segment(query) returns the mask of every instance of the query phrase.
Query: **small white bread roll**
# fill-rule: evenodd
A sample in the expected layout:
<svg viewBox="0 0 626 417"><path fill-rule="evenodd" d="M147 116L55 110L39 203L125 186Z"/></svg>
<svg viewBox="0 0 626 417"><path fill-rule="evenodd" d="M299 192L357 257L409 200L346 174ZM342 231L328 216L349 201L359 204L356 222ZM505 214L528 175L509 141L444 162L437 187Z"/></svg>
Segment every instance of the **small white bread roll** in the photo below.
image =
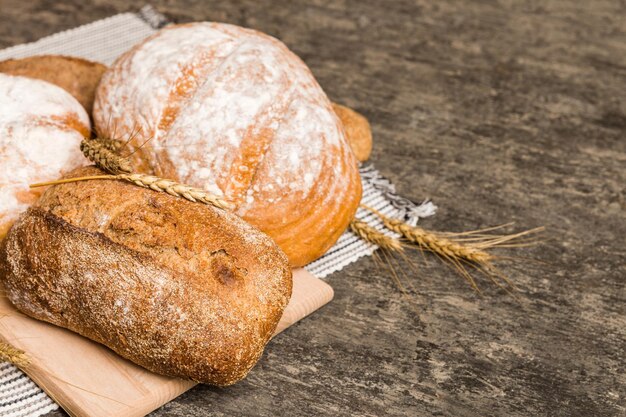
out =
<svg viewBox="0 0 626 417"><path fill-rule="evenodd" d="M0 168L0 236L1 240L17 217L36 200L43 190L39 189L30 189L28 184L57 179L64 173L88 163L80 151L80 141L90 133L90 122L87 113L77 100L62 88L44 81L18 76L13 76L0 73Z"/></svg>

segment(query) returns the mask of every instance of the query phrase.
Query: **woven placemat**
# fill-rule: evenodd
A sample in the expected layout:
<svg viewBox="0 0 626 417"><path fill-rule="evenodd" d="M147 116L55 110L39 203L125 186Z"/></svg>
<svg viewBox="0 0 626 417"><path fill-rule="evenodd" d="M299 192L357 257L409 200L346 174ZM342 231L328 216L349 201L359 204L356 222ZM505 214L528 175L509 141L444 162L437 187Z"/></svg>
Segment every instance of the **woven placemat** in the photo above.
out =
<svg viewBox="0 0 626 417"><path fill-rule="evenodd" d="M145 6L137 13L123 13L66 31L58 33L28 44L17 45L0 51L0 60L44 54L55 54L79 57L109 65L121 54L168 23L167 19L150 6ZM59 408L51 399L23 373L13 365L6 363L0 363L0 416L15 417L38 416ZM360 167L363 190L362 202L389 216L402 219L411 224L415 224L419 218L433 215L436 207L428 201L421 204L416 204L397 195L393 184L379 174L372 165ZM350 232L345 232L338 241L323 257L308 265L306 269L319 278L323 278L364 256L372 254L377 247L360 239ZM377 217L368 212L359 210L357 217L382 230L382 225Z"/></svg>

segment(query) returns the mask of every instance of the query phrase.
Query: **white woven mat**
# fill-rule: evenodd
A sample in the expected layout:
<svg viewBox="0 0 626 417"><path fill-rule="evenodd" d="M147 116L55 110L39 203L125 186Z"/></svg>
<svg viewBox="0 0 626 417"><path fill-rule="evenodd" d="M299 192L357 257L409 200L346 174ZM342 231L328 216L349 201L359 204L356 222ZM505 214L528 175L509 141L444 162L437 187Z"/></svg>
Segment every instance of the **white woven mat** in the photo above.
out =
<svg viewBox="0 0 626 417"><path fill-rule="evenodd" d="M79 57L109 65L122 53L166 24L167 20L150 6L146 6L137 13L123 13L76 28L55 34L32 43L14 46L0 51L0 60L44 54L59 54ZM0 363L0 416L20 417L41 415L59 408L52 400L20 370L8 363ZM363 186L363 203L390 216L403 219L410 223L415 223L420 218L434 214L435 207L430 201L417 205L397 195L392 184L384 178L370 165L360 169ZM372 254L376 247L358 238L350 232L345 232L334 246L321 258L305 267L312 273L321 278L339 270L363 256ZM358 211L357 216L374 226L382 229L380 222L368 212Z"/></svg>

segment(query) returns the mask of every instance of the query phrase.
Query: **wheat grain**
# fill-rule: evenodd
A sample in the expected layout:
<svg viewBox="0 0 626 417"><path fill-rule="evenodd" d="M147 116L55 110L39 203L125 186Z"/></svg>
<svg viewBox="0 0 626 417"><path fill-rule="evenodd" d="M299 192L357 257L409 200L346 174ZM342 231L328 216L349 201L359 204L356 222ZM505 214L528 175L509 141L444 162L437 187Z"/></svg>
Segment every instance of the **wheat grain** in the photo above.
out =
<svg viewBox="0 0 626 417"><path fill-rule="evenodd" d="M118 155L113 151L107 148L108 144L104 144L98 140L84 139L81 143L80 148L84 155L93 162L100 168L109 173L113 174L130 173L131 171L130 162L125 158Z"/></svg>
<svg viewBox="0 0 626 417"><path fill-rule="evenodd" d="M178 183L174 181L150 175L134 173L132 174L121 174L116 177L133 183L139 186L157 191L165 192L171 195L182 197L193 202L200 202L206 204L212 205L219 208L226 209L232 208L231 204L224 199L201 189Z"/></svg>
<svg viewBox="0 0 626 417"><path fill-rule="evenodd" d="M478 264L487 266L491 264L493 256L487 252L472 246L471 244L466 245L455 242L436 233L427 231L417 226L411 226L399 220L383 217L382 220L385 227L401 235L411 242L415 243L425 249L436 253L442 256L454 259L461 259Z"/></svg>
<svg viewBox="0 0 626 417"><path fill-rule="evenodd" d="M31 366L31 362L25 352L10 345L10 344L0 341L0 361L4 362L8 362L23 370L27 369ZM84 388L71 382L50 373L43 369L39 369L38 371L65 384L93 395L107 399L125 406L130 407L130 405L112 398Z"/></svg>
<svg viewBox="0 0 626 417"><path fill-rule="evenodd" d="M386 235L380 231L374 228L365 222L354 218L350 223L350 230L355 234L366 241L388 250L393 251L402 251L403 248L400 242L394 238Z"/></svg>
<svg viewBox="0 0 626 417"><path fill-rule="evenodd" d="M528 230L513 234L503 235L490 234L485 232L499 229L505 226L500 226L474 231L459 233L445 233L431 232L416 226L411 226L397 219L393 219L370 207L361 204L361 207L366 209L377 215L382 221L386 228L399 234L409 242L413 243L421 249L432 252L448 263L467 280L474 289L478 291L478 286L466 266L472 266L477 271L485 275L495 284L509 292L508 288L502 287L501 282L506 283L510 288L515 289L515 285L495 267L494 261L507 258L493 255L485 250L496 247L522 247L531 246L539 242L522 238L531 234L543 231L543 227Z"/></svg>
<svg viewBox="0 0 626 417"><path fill-rule="evenodd" d="M111 138L109 138L101 136L97 136L92 140L99 143L106 149L112 152L116 153L120 151L120 150L123 146L123 142L119 140Z"/></svg>
<svg viewBox="0 0 626 417"><path fill-rule="evenodd" d="M64 179L46 182L31 184L31 188L69 183L81 181L96 180L123 180L144 188L148 188L158 192L164 192L174 196L184 198L190 201L202 203L223 209L232 209L231 203L221 197L197 188L178 183L174 181L150 175L134 173L132 174L102 175L78 177Z"/></svg>
<svg viewBox="0 0 626 417"><path fill-rule="evenodd" d="M0 361L8 362L13 364L21 369L25 369L30 365L30 361L24 351L16 348L7 343L0 341Z"/></svg>

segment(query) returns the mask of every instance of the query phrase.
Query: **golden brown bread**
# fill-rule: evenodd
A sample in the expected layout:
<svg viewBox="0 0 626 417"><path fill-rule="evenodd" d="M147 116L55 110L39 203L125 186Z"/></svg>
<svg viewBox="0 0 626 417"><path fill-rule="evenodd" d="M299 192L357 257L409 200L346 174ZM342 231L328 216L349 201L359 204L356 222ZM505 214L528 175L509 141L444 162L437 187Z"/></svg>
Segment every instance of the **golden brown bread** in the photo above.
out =
<svg viewBox="0 0 626 417"><path fill-rule="evenodd" d="M11 59L0 62L0 72L40 79L54 84L66 90L80 102L90 115L91 114L96 88L106 68L104 65L79 58L55 55L42 55L19 59Z"/></svg>
<svg viewBox="0 0 626 417"><path fill-rule="evenodd" d="M363 162L369 158L372 150L372 138L371 129L368 120L361 114L345 106L333 102L333 109L342 122L345 132L346 138L350 146L358 161Z"/></svg>
<svg viewBox="0 0 626 417"><path fill-rule="evenodd" d="M256 31L222 23L200 22L166 27L118 58L104 75L98 87L93 115L97 129L106 135L134 136L129 145L134 170L169 178L222 195L234 203L237 214L272 237L287 255L292 266L302 266L320 257L334 244L353 218L361 198L361 184L356 159L346 140L341 122L333 111L331 103L305 64L280 41Z"/></svg>
<svg viewBox="0 0 626 417"><path fill-rule="evenodd" d="M72 183L50 187L38 202L22 215L9 232L0 251L0 275L3 279L8 297L17 308L28 315L69 329L107 346L126 358L154 372L217 385L229 385L244 377L260 357L280 318L291 294L291 272L286 258L271 239L229 212L138 187L121 181L103 180ZM69 176L96 175L102 172L92 166L75 170Z"/></svg>

